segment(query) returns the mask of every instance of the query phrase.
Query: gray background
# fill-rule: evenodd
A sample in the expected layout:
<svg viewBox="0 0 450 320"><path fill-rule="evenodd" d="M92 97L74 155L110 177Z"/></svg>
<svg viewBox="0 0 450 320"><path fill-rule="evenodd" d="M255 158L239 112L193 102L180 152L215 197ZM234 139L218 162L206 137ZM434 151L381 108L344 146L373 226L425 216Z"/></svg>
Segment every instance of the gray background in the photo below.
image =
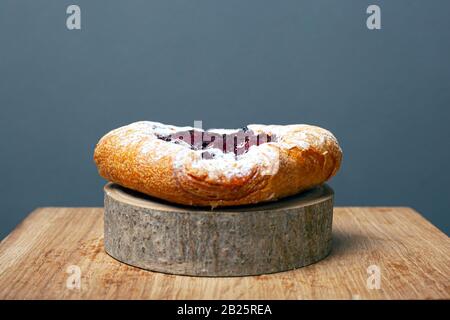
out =
<svg viewBox="0 0 450 320"><path fill-rule="evenodd" d="M343 168L330 184L335 188L337 205L388 206L412 206L448 234L450 201L448 189L450 154L449 144L450 90L450 2L446 0L420 1L227 0L79 1L36 1L0 0L0 192L1 198L0 237L4 237L33 209L40 206L102 206L102 181L91 159L95 143L106 132L118 126L145 119L181 125L192 125L194 119L203 120L204 127L240 127L248 123L311 123L330 129L340 140L344 153ZM67 4L78 3L82 10L82 31L68 31L65 25ZM370 31L365 27L366 9L369 4L379 4L382 9L382 31Z"/></svg>

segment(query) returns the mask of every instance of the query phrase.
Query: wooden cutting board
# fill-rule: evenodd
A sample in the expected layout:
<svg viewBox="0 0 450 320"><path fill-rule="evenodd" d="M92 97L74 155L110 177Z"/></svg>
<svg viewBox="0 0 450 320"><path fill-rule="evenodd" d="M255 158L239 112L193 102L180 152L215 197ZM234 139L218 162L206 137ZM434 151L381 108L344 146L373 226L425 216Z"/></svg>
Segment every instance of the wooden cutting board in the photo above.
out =
<svg viewBox="0 0 450 320"><path fill-rule="evenodd" d="M334 209L333 234L333 247L330 255L318 263L291 271L259 276L221 278L178 276L147 271L121 263L106 254L103 245L103 208L41 208L34 211L8 236L0 244L0 299L7 299L323 299L450 299L450 239L411 208L373 208L347 207Z"/></svg>

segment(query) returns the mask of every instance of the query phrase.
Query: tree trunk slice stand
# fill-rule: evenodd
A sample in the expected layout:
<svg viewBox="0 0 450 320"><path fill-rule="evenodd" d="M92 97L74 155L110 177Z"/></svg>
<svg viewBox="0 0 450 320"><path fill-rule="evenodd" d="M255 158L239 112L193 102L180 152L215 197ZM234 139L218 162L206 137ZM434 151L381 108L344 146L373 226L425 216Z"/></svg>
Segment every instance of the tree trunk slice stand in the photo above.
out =
<svg viewBox="0 0 450 320"><path fill-rule="evenodd" d="M290 270L314 263L326 257L331 249L333 206L333 190L325 185L303 193L275 202L256 205L210 209L174 205L122 187L116 184L109 183L105 187L104 226L104 243L106 252L119 261L148 270L172 274L199 276L234 276L257 275Z"/></svg>

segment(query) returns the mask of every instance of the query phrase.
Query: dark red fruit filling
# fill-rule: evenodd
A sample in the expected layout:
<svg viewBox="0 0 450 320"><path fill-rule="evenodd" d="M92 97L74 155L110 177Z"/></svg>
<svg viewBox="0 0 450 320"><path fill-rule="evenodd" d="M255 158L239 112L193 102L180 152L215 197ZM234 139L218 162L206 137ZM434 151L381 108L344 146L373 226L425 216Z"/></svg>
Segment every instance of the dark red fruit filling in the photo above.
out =
<svg viewBox="0 0 450 320"><path fill-rule="evenodd" d="M259 145L268 142L274 141L273 136L264 134L257 134L245 127L230 134L221 134L210 131L203 131L193 130L178 132L171 135L157 135L157 138L161 140L178 144L185 143L189 145L192 150L206 150L202 155L205 158L215 157L207 150L213 148L222 150L223 153L233 152L236 156L246 153L252 145Z"/></svg>

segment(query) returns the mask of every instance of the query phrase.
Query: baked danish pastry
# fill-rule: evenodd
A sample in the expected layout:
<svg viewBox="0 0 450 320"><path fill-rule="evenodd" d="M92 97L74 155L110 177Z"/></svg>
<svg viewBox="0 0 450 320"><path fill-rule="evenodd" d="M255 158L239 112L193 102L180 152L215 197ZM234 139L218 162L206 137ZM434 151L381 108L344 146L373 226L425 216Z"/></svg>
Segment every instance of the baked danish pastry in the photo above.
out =
<svg viewBox="0 0 450 320"><path fill-rule="evenodd" d="M166 125L157 122L141 121L113 130L102 137L95 148L94 159L100 175L108 180L137 191L178 204L215 207L251 204L279 199L322 184L336 174L341 164L342 151L335 137L328 131L319 127L307 125L249 125L242 129L233 130L211 129L206 131L197 128Z"/></svg>

